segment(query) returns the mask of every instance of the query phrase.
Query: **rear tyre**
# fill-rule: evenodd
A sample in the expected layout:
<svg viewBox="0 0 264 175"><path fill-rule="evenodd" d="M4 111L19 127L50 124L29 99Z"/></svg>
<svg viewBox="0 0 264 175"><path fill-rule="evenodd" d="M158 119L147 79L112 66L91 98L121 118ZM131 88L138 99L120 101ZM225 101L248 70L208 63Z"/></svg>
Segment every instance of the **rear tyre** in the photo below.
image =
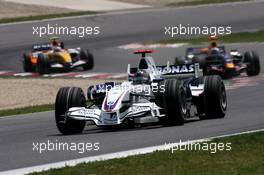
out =
<svg viewBox="0 0 264 175"><path fill-rule="evenodd" d="M60 46L63 50L65 47L65 46L64 42L60 42Z"/></svg>
<svg viewBox="0 0 264 175"><path fill-rule="evenodd" d="M37 64L37 72L42 75L45 74L49 74L50 72L50 65L47 55L41 54L39 54Z"/></svg>
<svg viewBox="0 0 264 175"><path fill-rule="evenodd" d="M187 109L186 92L184 88L183 89L182 81L173 79L169 79L171 80L165 80L165 90L163 98L164 98L164 104L165 112L166 116L162 118L162 121L163 125L167 126L174 125L183 125L184 123L184 121L187 116Z"/></svg>
<svg viewBox="0 0 264 175"><path fill-rule="evenodd" d="M246 52L244 56L244 62L248 64L247 71L246 71L248 76L255 76L259 74L260 72L260 63L258 54L254 51L250 52Z"/></svg>
<svg viewBox="0 0 264 175"><path fill-rule="evenodd" d="M81 88L75 87L64 87L59 90L57 94L55 106L55 119L58 130L64 135L71 134L81 133L83 130L85 126L86 121L75 120L71 118L65 116L65 114L69 108L74 107L85 107L86 105L86 100L83 92Z"/></svg>
<svg viewBox="0 0 264 175"><path fill-rule="evenodd" d="M223 82L220 76L216 75L212 75L210 76L205 76L204 79L204 101L205 115L201 118L205 119L222 118L225 116L227 108L227 101L225 87Z"/></svg>
<svg viewBox="0 0 264 175"><path fill-rule="evenodd" d="M23 56L23 68L24 72L32 72L33 70L31 62L31 59L29 55L24 53Z"/></svg>
<svg viewBox="0 0 264 175"><path fill-rule="evenodd" d="M178 65L185 64L185 58L181 57L176 57L174 63L174 65Z"/></svg>
<svg viewBox="0 0 264 175"><path fill-rule="evenodd" d="M195 57L193 58L192 59L192 63L194 64L195 63L199 63L200 67L200 68L204 69L206 65L206 59L207 58L203 57L198 58L200 57Z"/></svg>
<svg viewBox="0 0 264 175"><path fill-rule="evenodd" d="M80 52L80 59L85 61L87 62L83 65L83 69L85 70L89 70L93 68L94 66L94 58L92 54L87 50L86 51L82 50Z"/></svg>

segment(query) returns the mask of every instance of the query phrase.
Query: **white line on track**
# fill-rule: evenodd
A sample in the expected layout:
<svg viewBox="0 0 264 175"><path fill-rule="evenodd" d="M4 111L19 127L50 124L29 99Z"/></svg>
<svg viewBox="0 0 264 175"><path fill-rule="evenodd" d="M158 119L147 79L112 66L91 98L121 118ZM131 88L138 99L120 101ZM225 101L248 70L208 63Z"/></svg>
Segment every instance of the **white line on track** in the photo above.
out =
<svg viewBox="0 0 264 175"><path fill-rule="evenodd" d="M138 155L150 153L157 151L168 150L175 146L178 143L171 143L173 144L161 145L155 146L142 148L124 151L114 153L104 154L101 155L82 158L65 161L58 162L41 165L12 170L0 172L0 175L17 175L26 174L34 172L39 172L51 169L52 168L61 168L67 166L74 166L81 163L85 163L97 161L108 160L118 158L122 158L134 155ZM209 141L216 138L221 138L225 137L234 136L259 132L264 131L264 129L259 129L257 130L253 130L241 132L230 134L221 135L207 138L189 141L185 142L181 142L181 145L192 144L190 143Z"/></svg>
<svg viewBox="0 0 264 175"><path fill-rule="evenodd" d="M28 76L32 76L34 74L30 73L24 72L26 73L16 73L12 76L23 76L21 77Z"/></svg>

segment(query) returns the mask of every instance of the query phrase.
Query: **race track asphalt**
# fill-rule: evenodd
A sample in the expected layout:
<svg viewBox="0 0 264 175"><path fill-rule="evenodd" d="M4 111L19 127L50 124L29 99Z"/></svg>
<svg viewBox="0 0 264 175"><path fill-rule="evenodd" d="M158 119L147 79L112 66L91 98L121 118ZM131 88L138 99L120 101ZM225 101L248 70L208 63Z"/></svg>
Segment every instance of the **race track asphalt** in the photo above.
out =
<svg viewBox="0 0 264 175"><path fill-rule="evenodd" d="M186 123L184 126L166 127L155 125L130 129L125 129L113 131L106 131L93 126L86 127L83 134L67 136L61 136L55 126L54 117L54 111L0 118L0 171L37 165L95 155L151 146L164 144L170 142L175 142L202 138L257 129L262 129L264 125L264 112L263 114L264 95L263 70L260 75L256 77L252 77L246 81L258 82L252 86L241 87L227 91L228 99L228 112L226 118L222 119L200 121L195 119ZM116 46L133 42L161 39L164 39L163 30L164 25L175 25L181 22L196 24L219 25L232 25L235 31L239 31L260 29L264 29L264 24L262 20L264 16L263 7L264 3L259 2L240 5L224 5L219 7L211 6L195 8L168 9L117 15L81 18L68 20L56 21L65 24L92 24L101 25L105 30L104 34L97 38L78 40L67 39L70 46L86 46L90 48L94 51L96 58L96 67L94 71L103 72L107 71L112 72L116 71L124 72L126 63L135 61L135 56L130 57L131 50L123 50L116 48ZM18 63L20 53L29 47L32 42L39 41L30 34L31 24L19 24L21 25L0 26L0 70L14 70L18 71L21 69ZM46 142L49 140L55 142L86 142L100 142L100 150L88 152L81 154L69 151L45 152L41 154L33 150L33 142ZM184 48L162 49L153 55L158 63L165 63L167 59L172 61L174 56L183 54ZM261 65L264 66L264 58L263 44L259 43L228 45L228 49L237 48L242 51L248 50L254 50L258 51L261 57Z"/></svg>

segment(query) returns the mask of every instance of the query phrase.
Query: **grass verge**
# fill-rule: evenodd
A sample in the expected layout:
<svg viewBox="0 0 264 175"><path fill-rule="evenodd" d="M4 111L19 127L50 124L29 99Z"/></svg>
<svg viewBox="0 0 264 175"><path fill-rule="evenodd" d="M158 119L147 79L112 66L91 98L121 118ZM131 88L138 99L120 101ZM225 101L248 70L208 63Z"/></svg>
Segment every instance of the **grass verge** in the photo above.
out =
<svg viewBox="0 0 264 175"><path fill-rule="evenodd" d="M234 43L251 42L264 42L264 31L259 31L255 32L246 32L234 33L230 35L226 35L218 36L218 42L230 43ZM158 43L161 43L165 44L182 43L187 43L195 45L205 43L203 42L208 43L208 37L202 36L204 37L197 37L186 39L178 39L172 38L174 39L163 40Z"/></svg>
<svg viewBox="0 0 264 175"><path fill-rule="evenodd" d="M6 18L0 19L0 23L10 23L26 21L34 21L48 19L54 18L67 17L76 16L89 15L96 14L99 12L86 11L82 11L80 12L76 12L62 13L54 14L42 15L30 16L20 17L10 18Z"/></svg>
<svg viewBox="0 0 264 175"><path fill-rule="evenodd" d="M168 3L167 6L193 6L197 5L212 4L223 3L232 2L236 2L251 1L249 0L191 0L193 1L188 1L176 2Z"/></svg>
<svg viewBox="0 0 264 175"><path fill-rule="evenodd" d="M125 158L115 159L90 163L86 163L80 164L74 167L67 167L59 169L54 169L39 173L32 173L32 175L69 175L73 174L78 175L98 174L103 175L133 175L137 174L152 175L182 174L183 175L212 175L237 174L257 175L264 174L264 168L263 164L264 160L264 132L258 132L260 133L247 134L218 139L216 139L208 143L231 143L232 150L228 151L218 151L214 154L207 151L177 151L172 154L170 151L160 151L144 155L132 156Z"/></svg>
<svg viewBox="0 0 264 175"><path fill-rule="evenodd" d="M0 117L4 116L8 116L15 115L31 113L47 111L54 110L54 104L48 104L44 105L41 105L25 107L13 109L1 110L0 111Z"/></svg>

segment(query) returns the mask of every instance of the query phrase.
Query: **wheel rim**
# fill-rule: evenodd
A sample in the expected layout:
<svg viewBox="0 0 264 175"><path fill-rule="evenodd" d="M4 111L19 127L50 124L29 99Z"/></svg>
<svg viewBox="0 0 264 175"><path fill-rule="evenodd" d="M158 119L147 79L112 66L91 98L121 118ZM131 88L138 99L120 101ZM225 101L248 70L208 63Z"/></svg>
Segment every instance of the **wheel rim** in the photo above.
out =
<svg viewBox="0 0 264 175"><path fill-rule="evenodd" d="M181 101L180 104L182 114L184 114L184 117L187 112L187 104L185 96L185 92L184 89L181 89L180 98Z"/></svg>
<svg viewBox="0 0 264 175"><path fill-rule="evenodd" d="M222 110L225 111L227 106L227 102L225 88L223 84L221 86L221 94L220 101Z"/></svg>

